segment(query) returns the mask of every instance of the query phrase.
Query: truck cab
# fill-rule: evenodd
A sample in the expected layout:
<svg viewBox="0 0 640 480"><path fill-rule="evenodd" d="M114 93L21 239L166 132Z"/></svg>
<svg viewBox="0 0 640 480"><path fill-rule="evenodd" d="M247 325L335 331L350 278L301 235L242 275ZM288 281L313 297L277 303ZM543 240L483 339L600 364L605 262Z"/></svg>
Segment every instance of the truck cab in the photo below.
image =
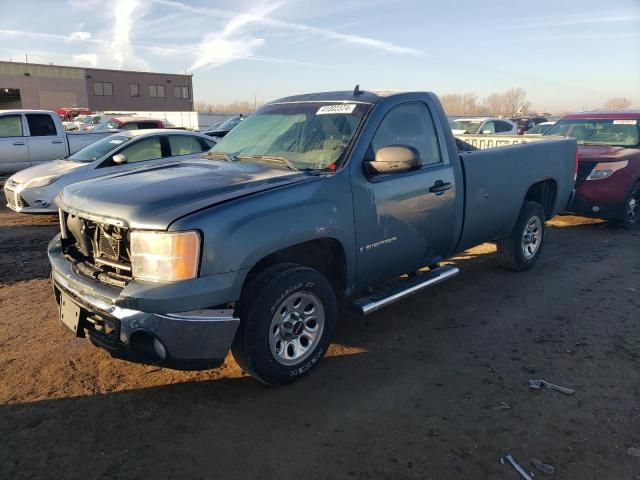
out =
<svg viewBox="0 0 640 480"><path fill-rule="evenodd" d="M8 173L16 171L32 166L32 161L38 161L43 158L51 160L57 158L64 158L69 154L67 141L63 126L58 116L54 112L35 110L18 110L14 111L0 111L0 173Z"/></svg>

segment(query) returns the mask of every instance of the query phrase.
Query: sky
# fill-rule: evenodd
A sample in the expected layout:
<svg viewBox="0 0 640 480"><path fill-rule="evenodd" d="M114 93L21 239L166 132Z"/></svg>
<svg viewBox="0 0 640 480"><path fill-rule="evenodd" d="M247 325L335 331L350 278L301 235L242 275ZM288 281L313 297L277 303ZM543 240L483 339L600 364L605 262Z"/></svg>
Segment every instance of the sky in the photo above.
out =
<svg viewBox="0 0 640 480"><path fill-rule="evenodd" d="M420 0L358 0L322 1L312 0L231 1L145 0L58 0L54 1L0 0L0 60L24 61L26 53L30 62L193 74L194 101L225 103L240 100L263 102L291 94L330 90L352 90L357 83L365 90L428 90L439 94L472 92L482 97L514 87L524 88L535 110L555 112L598 108L610 97L628 97L640 109L640 0L538 0L534 1Z"/></svg>

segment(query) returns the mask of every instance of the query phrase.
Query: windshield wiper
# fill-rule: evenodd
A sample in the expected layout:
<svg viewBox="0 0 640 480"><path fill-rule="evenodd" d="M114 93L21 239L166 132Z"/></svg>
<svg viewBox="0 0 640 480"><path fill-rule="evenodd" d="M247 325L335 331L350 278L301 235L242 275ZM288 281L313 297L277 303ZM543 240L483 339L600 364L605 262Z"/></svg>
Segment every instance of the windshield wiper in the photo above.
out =
<svg viewBox="0 0 640 480"><path fill-rule="evenodd" d="M280 156L260 155L238 155L234 157L239 160L253 160L284 164L288 169L296 171L298 170L289 160L284 157Z"/></svg>
<svg viewBox="0 0 640 480"><path fill-rule="evenodd" d="M226 161L233 162L235 157L232 157L229 153L222 151L210 151L202 155L202 157L211 158L221 158Z"/></svg>

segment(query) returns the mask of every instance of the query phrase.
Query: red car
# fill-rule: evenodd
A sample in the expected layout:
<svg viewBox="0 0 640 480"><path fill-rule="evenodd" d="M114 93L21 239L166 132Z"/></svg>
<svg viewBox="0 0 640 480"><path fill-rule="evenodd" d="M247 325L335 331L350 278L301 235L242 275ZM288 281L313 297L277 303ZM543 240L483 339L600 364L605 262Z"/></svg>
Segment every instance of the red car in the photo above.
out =
<svg viewBox="0 0 640 480"><path fill-rule="evenodd" d="M107 121L97 126L93 131L114 130L129 130L146 129L167 128L162 120L144 117L131 116L129 117L114 117Z"/></svg>
<svg viewBox="0 0 640 480"><path fill-rule="evenodd" d="M577 138L579 159L575 197L569 209L573 213L584 216L608 219L627 227L637 225L640 220L640 111L611 111L568 114L543 134L546 135L559 135Z"/></svg>

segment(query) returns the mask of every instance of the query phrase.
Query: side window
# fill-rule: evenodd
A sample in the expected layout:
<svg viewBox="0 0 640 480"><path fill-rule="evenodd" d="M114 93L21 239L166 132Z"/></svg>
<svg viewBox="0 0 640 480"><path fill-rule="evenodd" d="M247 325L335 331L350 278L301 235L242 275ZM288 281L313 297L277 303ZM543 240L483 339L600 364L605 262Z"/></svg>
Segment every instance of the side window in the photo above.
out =
<svg viewBox="0 0 640 480"><path fill-rule="evenodd" d="M97 125L101 123L101 118L99 117L94 117L91 122L91 124Z"/></svg>
<svg viewBox="0 0 640 480"><path fill-rule="evenodd" d="M480 133L483 134L487 133L492 134L496 132L495 123L496 122L490 121L488 122L487 122L482 125Z"/></svg>
<svg viewBox="0 0 640 480"><path fill-rule="evenodd" d="M148 129L159 128L159 127L158 123L154 122L137 122L136 124L138 129Z"/></svg>
<svg viewBox="0 0 640 480"><path fill-rule="evenodd" d="M56 136L57 134L55 125L52 119L49 115L43 114L26 114L28 124L31 136Z"/></svg>
<svg viewBox="0 0 640 480"><path fill-rule="evenodd" d="M168 138L172 156L188 155L191 154L200 153L204 151L202 146L195 137L184 135L170 135Z"/></svg>
<svg viewBox="0 0 640 480"><path fill-rule="evenodd" d="M212 139L208 139L200 138L198 137L197 139L200 144L202 151L203 152L207 151L214 147L217 143Z"/></svg>
<svg viewBox="0 0 640 480"><path fill-rule="evenodd" d="M0 117L0 138L7 137L18 137L23 136L22 120L20 115L7 115Z"/></svg>
<svg viewBox="0 0 640 480"><path fill-rule="evenodd" d="M512 127L509 123L500 121L496 121L495 123L494 121L495 127L495 132L498 133L508 132L512 130Z"/></svg>
<svg viewBox="0 0 640 480"><path fill-rule="evenodd" d="M124 154L127 158L127 163L132 163L162 158L162 151L160 137L158 136L143 139L123 149L120 153Z"/></svg>
<svg viewBox="0 0 640 480"><path fill-rule="evenodd" d="M374 155L382 147L394 145L405 145L415 148L419 153L423 165L438 163L441 159L435 126L429 111L423 103L412 103L398 106L391 110L383 119L372 141L372 147Z"/></svg>
<svg viewBox="0 0 640 480"><path fill-rule="evenodd" d="M138 129L138 125L135 123L130 123L126 124L119 128L122 130L136 130Z"/></svg>

